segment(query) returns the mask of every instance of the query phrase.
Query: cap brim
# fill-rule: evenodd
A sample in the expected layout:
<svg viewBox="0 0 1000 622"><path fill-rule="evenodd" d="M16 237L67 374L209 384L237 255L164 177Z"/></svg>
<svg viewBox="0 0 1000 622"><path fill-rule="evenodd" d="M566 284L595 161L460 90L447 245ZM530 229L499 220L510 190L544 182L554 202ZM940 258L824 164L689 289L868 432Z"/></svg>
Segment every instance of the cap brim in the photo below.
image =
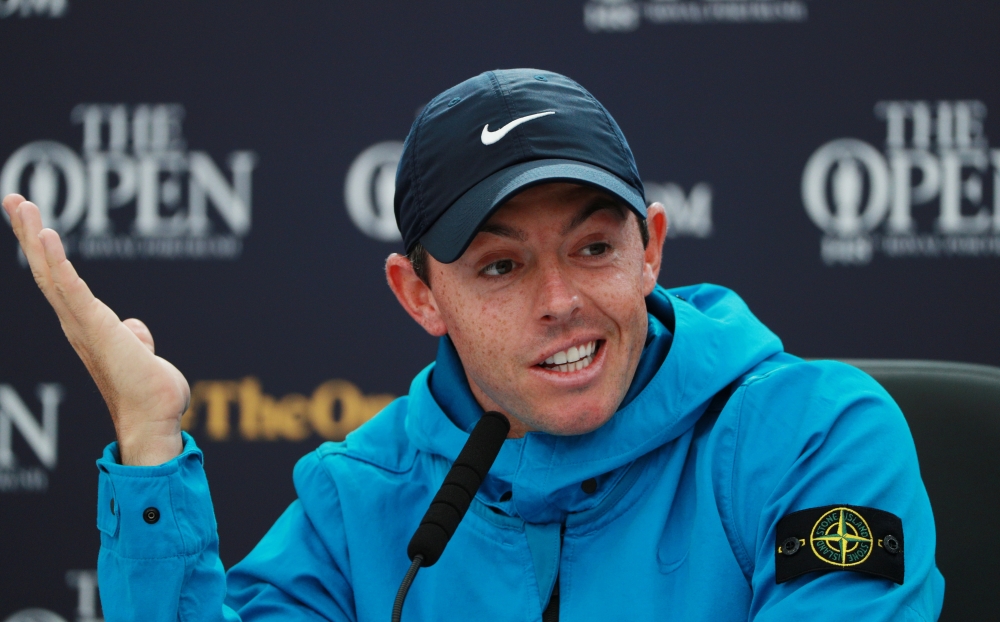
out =
<svg viewBox="0 0 1000 622"><path fill-rule="evenodd" d="M531 186L543 183L560 181L583 184L603 190L619 198L642 218L646 218L646 206L643 195L616 176L601 168L574 160L552 159L542 159L518 164L497 172L483 180L466 192L448 208L420 239L421 245L437 260L443 263L452 263L464 253L480 227L496 209L515 194Z"/></svg>

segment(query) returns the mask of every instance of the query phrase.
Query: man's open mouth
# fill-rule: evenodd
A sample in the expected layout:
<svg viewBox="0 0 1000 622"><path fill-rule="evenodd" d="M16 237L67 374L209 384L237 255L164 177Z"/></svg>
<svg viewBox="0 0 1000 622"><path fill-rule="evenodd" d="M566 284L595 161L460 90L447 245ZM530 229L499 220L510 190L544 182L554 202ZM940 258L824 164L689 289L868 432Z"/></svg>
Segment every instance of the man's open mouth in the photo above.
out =
<svg viewBox="0 0 1000 622"><path fill-rule="evenodd" d="M538 366L551 371L564 372L570 372L584 369L592 363L599 348L602 342L598 340L585 343L554 354Z"/></svg>

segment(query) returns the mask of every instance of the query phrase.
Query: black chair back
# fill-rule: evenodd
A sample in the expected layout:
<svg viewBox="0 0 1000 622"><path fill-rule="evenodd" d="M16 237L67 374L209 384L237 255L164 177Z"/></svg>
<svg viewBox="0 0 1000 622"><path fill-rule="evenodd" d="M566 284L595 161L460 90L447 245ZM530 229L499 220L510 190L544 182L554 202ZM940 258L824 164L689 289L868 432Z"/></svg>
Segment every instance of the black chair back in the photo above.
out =
<svg viewBox="0 0 1000 622"><path fill-rule="evenodd" d="M934 511L937 534L937 563L946 580L943 621L962 621L1000 619L993 597L1000 593L1000 538L993 537L1000 532L1000 367L944 362L900 360L855 359L843 361L868 372L890 393L906 416L916 444L922 474Z"/></svg>

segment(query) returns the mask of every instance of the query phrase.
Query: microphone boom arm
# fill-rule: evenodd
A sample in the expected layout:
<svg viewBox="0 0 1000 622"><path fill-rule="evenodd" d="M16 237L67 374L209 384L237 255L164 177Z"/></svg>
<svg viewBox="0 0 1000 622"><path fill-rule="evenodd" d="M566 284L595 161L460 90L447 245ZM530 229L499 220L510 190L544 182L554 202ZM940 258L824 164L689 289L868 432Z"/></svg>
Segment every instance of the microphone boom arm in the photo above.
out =
<svg viewBox="0 0 1000 622"><path fill-rule="evenodd" d="M489 411L480 418L452 466L409 543L407 553L412 563L398 591L392 614L392 622L399 622L404 601L410 586L420 567L432 565L437 562L445 547L460 523L498 454L511 427L507 418L499 412Z"/></svg>

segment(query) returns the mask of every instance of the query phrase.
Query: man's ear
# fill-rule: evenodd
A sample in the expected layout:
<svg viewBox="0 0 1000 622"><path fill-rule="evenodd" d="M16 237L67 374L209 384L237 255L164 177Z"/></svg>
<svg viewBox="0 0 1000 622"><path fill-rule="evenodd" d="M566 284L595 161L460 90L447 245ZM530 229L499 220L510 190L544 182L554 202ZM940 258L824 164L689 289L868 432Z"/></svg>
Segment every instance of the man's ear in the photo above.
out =
<svg viewBox="0 0 1000 622"><path fill-rule="evenodd" d="M388 257L386 264L386 277L390 288L405 311L432 336L439 337L447 333L447 329L430 287L416 274L410 261L407 257L394 253Z"/></svg>
<svg viewBox="0 0 1000 622"><path fill-rule="evenodd" d="M650 205L647 209L647 226L649 233L649 240L644 253L643 280L643 289L644 295L649 295L655 287L659 274L661 265L663 245L666 237L669 223L664 207L661 203L657 202Z"/></svg>

